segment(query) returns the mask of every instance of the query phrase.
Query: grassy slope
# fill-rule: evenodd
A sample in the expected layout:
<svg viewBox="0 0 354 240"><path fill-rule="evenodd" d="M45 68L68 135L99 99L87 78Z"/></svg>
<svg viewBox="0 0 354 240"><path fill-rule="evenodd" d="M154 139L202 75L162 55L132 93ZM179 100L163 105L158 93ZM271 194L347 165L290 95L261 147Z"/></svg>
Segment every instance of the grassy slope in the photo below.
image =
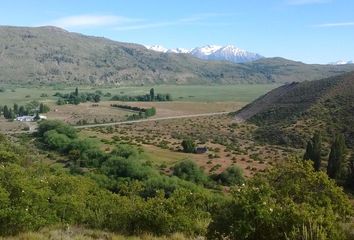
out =
<svg viewBox="0 0 354 240"><path fill-rule="evenodd" d="M354 142L354 73L350 73L344 75L316 81L294 84L276 89L262 97L238 112L237 116L241 117L245 117L251 122L260 126L258 133L258 138L276 143L288 143L302 146L304 142L315 130L319 130L323 132L328 141L332 138L335 133L341 132L345 134L348 146L352 146Z"/></svg>
<svg viewBox="0 0 354 240"><path fill-rule="evenodd" d="M0 27L0 82L5 83L38 84L58 83L77 84L114 84L119 85L160 84L164 83L173 84L185 84L246 83L265 83L313 80L346 72L354 69L354 65L339 66L321 65L308 65L279 58L263 59L252 63L240 64L234 64L226 62L208 62L183 54L167 54L150 51L141 45L117 42L103 38L91 37L69 32L58 28L50 27L29 28L17 27Z"/></svg>

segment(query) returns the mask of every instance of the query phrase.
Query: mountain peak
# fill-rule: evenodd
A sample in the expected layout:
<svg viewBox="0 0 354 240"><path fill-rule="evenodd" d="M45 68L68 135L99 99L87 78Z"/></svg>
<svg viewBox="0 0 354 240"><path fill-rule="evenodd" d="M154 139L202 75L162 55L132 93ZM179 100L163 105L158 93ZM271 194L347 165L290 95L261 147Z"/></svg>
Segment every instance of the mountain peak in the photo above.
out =
<svg viewBox="0 0 354 240"><path fill-rule="evenodd" d="M248 62L257 60L264 57L256 53L249 52L245 50L239 48L233 45L228 45L224 46L209 44L204 46L194 48L190 50L182 48L170 49L165 48L159 45L146 46L148 49L160 52L169 53L185 53L193 55L195 57L205 60L228 61L238 63Z"/></svg>

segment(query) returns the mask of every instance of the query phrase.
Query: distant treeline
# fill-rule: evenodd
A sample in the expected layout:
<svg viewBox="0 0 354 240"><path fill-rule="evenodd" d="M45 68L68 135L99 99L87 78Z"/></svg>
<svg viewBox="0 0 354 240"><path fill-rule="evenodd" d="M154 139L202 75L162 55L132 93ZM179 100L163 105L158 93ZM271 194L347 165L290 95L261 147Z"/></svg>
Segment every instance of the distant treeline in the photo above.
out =
<svg viewBox="0 0 354 240"><path fill-rule="evenodd" d="M15 103L12 108L6 105L2 106L0 106L0 114L1 112L5 119L13 119L20 116L31 115L33 115L37 113L45 113L50 111L50 108L46 105L42 103L40 103L36 101L32 101L24 105L19 105Z"/></svg>
<svg viewBox="0 0 354 240"><path fill-rule="evenodd" d="M73 104L77 104L85 102L100 102L102 93L97 91L94 93L86 93L88 92L79 93L78 88L76 88L75 91L67 94L63 94L59 92L58 92L53 95L59 97L58 101L57 99L57 103L58 105Z"/></svg>
<svg viewBox="0 0 354 240"><path fill-rule="evenodd" d="M172 98L170 94L159 94L161 93L155 94L154 88L151 88L149 94L133 96L123 95L117 95L113 96L111 100L116 101L157 101L172 101Z"/></svg>
<svg viewBox="0 0 354 240"><path fill-rule="evenodd" d="M132 106L116 104L111 104L111 107L119 108L129 110L136 111L139 113L137 114L129 115L128 120L137 120L147 118L156 115L156 111L155 107L147 108L143 108Z"/></svg>

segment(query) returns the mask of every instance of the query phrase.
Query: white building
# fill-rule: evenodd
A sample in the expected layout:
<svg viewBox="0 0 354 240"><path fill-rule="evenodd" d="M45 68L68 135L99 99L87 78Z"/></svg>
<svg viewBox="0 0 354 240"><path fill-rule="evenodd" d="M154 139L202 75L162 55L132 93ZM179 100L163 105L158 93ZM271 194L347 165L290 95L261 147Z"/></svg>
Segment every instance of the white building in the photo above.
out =
<svg viewBox="0 0 354 240"><path fill-rule="evenodd" d="M15 119L16 121L25 122L31 122L35 121L35 116L20 116ZM39 115L40 120L44 120L48 118L47 117L43 115Z"/></svg>
<svg viewBox="0 0 354 240"><path fill-rule="evenodd" d="M35 116L20 116L15 119L17 121L26 122L30 122L34 121Z"/></svg>

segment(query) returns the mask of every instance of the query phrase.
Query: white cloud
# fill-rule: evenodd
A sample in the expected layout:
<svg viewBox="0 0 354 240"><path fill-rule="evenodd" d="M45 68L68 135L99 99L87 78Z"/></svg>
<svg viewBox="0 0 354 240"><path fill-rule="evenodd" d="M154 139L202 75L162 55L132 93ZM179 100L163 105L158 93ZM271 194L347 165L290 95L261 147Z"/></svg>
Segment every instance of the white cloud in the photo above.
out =
<svg viewBox="0 0 354 240"><path fill-rule="evenodd" d="M53 25L58 27L67 28L73 28L78 27L83 28L90 27L111 26L115 26L130 23L141 21L142 20L129 18L113 15L77 15L75 16L71 16L60 18L46 24L47 25Z"/></svg>
<svg viewBox="0 0 354 240"><path fill-rule="evenodd" d="M290 5L302 5L319 4L328 3L332 1L333 0L287 0L287 3Z"/></svg>
<svg viewBox="0 0 354 240"><path fill-rule="evenodd" d="M354 22L339 22L337 23L328 23L313 25L315 27L339 27L354 26Z"/></svg>
<svg viewBox="0 0 354 240"><path fill-rule="evenodd" d="M212 13L203 13L173 20L169 20L154 22L136 18L130 18L122 16L112 15L80 15L68 16L56 19L52 21L41 25L51 25L59 27L66 29L81 28L104 27L110 27L115 30L120 31L137 30L142 29L159 28L171 26L186 25L206 25L210 24L214 25L218 23L206 21L204 21L210 18L231 16L230 14Z"/></svg>

